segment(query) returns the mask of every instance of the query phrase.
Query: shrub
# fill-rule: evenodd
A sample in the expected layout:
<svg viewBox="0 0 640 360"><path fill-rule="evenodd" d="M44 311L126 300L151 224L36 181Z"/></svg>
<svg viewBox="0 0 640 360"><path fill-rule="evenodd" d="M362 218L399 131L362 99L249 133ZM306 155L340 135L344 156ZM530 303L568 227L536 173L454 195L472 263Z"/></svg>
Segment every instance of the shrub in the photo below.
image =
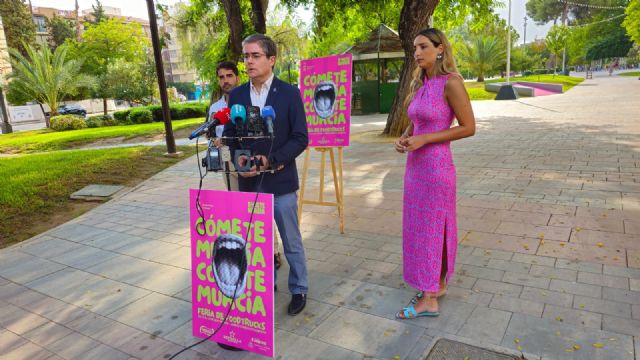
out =
<svg viewBox="0 0 640 360"><path fill-rule="evenodd" d="M128 110L123 110L114 112L113 114L113 118L119 121L126 121L128 116L131 109L126 109Z"/></svg>
<svg viewBox="0 0 640 360"><path fill-rule="evenodd" d="M114 126L119 125L128 124L130 123L126 120L125 119L122 123L118 120L113 119L109 119L107 120L103 120L102 122L102 126Z"/></svg>
<svg viewBox="0 0 640 360"><path fill-rule="evenodd" d="M107 121L112 121L113 117L110 115L95 115L97 116L92 116L85 119L85 122L89 128L94 128L104 126L104 122Z"/></svg>
<svg viewBox="0 0 640 360"><path fill-rule="evenodd" d="M60 115L51 117L50 121L50 125L53 130L58 131L72 130L86 128L87 125L82 117L74 115Z"/></svg>
<svg viewBox="0 0 640 360"><path fill-rule="evenodd" d="M153 116L152 112L148 109L144 108L136 108L131 110L127 118L127 120L134 124L151 123L153 120Z"/></svg>

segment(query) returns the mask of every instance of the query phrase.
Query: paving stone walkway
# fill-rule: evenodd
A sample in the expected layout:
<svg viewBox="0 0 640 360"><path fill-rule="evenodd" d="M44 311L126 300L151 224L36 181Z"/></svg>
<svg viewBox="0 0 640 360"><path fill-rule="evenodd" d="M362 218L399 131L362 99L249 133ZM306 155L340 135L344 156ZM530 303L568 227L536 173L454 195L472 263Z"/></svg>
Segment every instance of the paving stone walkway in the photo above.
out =
<svg viewBox="0 0 640 360"><path fill-rule="evenodd" d="M283 289L276 295L276 346L279 359L418 359L435 337L446 336L521 350L531 359L640 359L640 123L640 97L637 78L608 77L589 80L563 95L522 99L518 101L473 103L479 123L476 137L454 143L458 180L459 245L457 271L441 304L441 317L398 322L393 316L415 293L402 282L401 209L404 156L394 153L390 144L354 144L345 150L346 233L339 234L335 209L305 205L302 227L310 274L310 291L307 309L296 318L285 315L289 295ZM190 269L187 189L197 186L198 168L194 157L163 171L127 193L66 224L0 252L0 359L163 359L198 340L191 336L190 305ZM182 354L179 359L259 359L253 354L227 352L208 342ZM353 131L377 130L384 125L385 116L354 117ZM318 192L319 155L313 150L308 197ZM205 178L205 187L223 189L221 177L213 173ZM279 289L287 288L282 275Z"/></svg>

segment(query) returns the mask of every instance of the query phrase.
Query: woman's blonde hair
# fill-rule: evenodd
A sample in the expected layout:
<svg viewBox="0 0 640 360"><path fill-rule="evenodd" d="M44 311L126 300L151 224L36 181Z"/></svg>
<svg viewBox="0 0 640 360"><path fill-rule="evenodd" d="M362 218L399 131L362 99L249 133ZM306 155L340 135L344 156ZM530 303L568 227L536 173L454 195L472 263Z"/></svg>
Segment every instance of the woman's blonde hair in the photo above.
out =
<svg viewBox="0 0 640 360"><path fill-rule="evenodd" d="M444 33L435 28L427 28L417 33L415 37L422 35L428 38L433 43L434 47L443 46L442 58L436 60L434 75L458 74L458 72L453 55L452 48ZM418 89L423 86L423 80L426 75L426 71L416 64L415 70L413 70L409 93L404 103L406 109L413 99Z"/></svg>

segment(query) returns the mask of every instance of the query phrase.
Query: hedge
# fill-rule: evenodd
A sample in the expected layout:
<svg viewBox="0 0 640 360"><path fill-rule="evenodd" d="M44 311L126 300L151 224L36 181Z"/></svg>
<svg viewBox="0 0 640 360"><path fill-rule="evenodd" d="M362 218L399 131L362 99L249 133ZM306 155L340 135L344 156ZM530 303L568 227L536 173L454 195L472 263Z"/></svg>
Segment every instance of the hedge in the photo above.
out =
<svg viewBox="0 0 640 360"><path fill-rule="evenodd" d="M134 124L150 123L153 122L153 117L152 113L149 109L145 108L133 108L129 113L127 119L130 122Z"/></svg>
<svg viewBox="0 0 640 360"><path fill-rule="evenodd" d="M83 117L75 115L60 115L51 117L50 122L50 126L52 130L59 131L72 130L86 128L87 126Z"/></svg>

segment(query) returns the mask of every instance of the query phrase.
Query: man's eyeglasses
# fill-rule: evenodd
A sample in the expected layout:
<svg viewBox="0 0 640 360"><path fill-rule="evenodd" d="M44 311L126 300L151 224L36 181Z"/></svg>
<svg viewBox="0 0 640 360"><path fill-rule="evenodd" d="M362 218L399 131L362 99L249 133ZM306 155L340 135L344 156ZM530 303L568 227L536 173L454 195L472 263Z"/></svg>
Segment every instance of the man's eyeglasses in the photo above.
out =
<svg viewBox="0 0 640 360"><path fill-rule="evenodd" d="M251 59L256 60L260 59L262 57L267 55L263 53L245 53L241 55L243 61L246 61Z"/></svg>

